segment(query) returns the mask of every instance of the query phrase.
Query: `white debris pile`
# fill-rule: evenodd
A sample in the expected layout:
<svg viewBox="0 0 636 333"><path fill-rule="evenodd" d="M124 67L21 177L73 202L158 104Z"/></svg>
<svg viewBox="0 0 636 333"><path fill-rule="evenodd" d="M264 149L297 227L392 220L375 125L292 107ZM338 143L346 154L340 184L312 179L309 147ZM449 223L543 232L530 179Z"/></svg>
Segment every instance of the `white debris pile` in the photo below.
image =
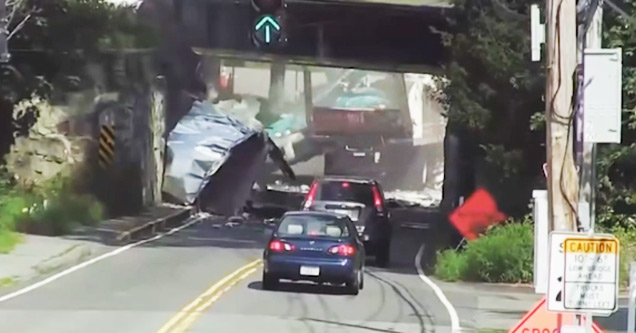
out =
<svg viewBox="0 0 636 333"><path fill-rule="evenodd" d="M267 184L267 190L274 191L294 193L305 193L309 192L309 186L304 184L300 185L293 185L282 183L279 179L272 184Z"/></svg>
<svg viewBox="0 0 636 333"><path fill-rule="evenodd" d="M263 124L255 118L259 111L260 102L255 98L251 96L243 96L242 100L228 100L220 101L214 105L217 110L236 119L248 127L254 130L263 130Z"/></svg>
<svg viewBox="0 0 636 333"><path fill-rule="evenodd" d="M438 206L441 202L441 197L438 191L429 190L419 191L406 191L396 190L394 191L389 191L385 192L385 197L388 199L392 199L399 202L400 201L409 203L417 205L424 207L433 207Z"/></svg>

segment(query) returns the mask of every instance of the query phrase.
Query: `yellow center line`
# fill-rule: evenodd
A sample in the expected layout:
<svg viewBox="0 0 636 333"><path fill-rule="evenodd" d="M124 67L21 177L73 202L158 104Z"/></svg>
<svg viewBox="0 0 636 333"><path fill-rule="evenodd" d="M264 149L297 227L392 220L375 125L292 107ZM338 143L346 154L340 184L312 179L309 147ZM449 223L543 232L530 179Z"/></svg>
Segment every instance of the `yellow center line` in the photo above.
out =
<svg viewBox="0 0 636 333"><path fill-rule="evenodd" d="M224 293L228 291L240 281L246 278L257 270L262 261L261 259L257 259L239 268L226 276L214 284L175 314L174 316L159 329L158 333L171 333L186 332L201 314L221 297Z"/></svg>

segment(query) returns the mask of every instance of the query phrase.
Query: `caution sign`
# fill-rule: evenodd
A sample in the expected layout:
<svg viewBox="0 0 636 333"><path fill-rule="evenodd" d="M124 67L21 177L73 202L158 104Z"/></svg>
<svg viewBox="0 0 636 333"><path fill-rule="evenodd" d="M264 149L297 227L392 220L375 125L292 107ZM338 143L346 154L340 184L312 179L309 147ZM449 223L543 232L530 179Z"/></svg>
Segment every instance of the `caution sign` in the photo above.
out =
<svg viewBox="0 0 636 333"><path fill-rule="evenodd" d="M514 327L510 329L509 333L558 333L568 326L574 326L578 325L575 313L557 313L548 311L545 297L543 297ZM603 331L596 323L592 322L592 329L594 333L603 333ZM583 317L583 321L585 321L586 317Z"/></svg>
<svg viewBox="0 0 636 333"><path fill-rule="evenodd" d="M109 125L103 125L101 126L99 142L98 161L99 165L103 168L106 168L112 165L115 155L115 132L113 126Z"/></svg>
<svg viewBox="0 0 636 333"><path fill-rule="evenodd" d="M565 263L563 297L564 308L571 311L592 312L613 312L617 310L619 254L619 240L611 236L581 236L568 238L564 241Z"/></svg>

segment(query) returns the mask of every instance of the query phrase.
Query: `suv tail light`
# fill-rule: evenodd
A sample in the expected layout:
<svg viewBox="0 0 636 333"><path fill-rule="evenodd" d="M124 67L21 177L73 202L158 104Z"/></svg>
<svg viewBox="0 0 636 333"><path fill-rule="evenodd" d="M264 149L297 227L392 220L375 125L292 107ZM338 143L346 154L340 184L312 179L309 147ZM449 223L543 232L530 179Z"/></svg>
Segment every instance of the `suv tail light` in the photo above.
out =
<svg viewBox="0 0 636 333"><path fill-rule="evenodd" d="M269 245L269 249L274 252L294 251L294 246L291 244L284 242L283 242L276 240L272 240Z"/></svg>
<svg viewBox="0 0 636 333"><path fill-rule="evenodd" d="M331 254L335 254L343 256L353 256L355 253L355 249L353 246L349 245L338 245L330 248L329 248L328 252Z"/></svg>
<svg viewBox="0 0 636 333"><path fill-rule="evenodd" d="M308 193L303 207L305 210L310 208L314 202L318 187L318 182L314 181L311 186Z"/></svg>
<svg viewBox="0 0 636 333"><path fill-rule="evenodd" d="M373 190L374 204L379 213L384 211L382 199L378 189L377 186L373 186L372 189Z"/></svg>

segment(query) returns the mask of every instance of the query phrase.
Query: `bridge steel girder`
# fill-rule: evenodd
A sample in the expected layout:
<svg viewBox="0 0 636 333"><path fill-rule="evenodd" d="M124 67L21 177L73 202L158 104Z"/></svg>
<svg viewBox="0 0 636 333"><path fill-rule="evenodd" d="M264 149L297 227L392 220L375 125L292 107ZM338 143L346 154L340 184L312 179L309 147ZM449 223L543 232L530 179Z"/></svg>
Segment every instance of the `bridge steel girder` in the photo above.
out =
<svg viewBox="0 0 636 333"><path fill-rule="evenodd" d="M222 58L237 58L246 60L269 61L282 58L290 63L334 67L350 67L389 71L440 74L440 65L445 59L446 53L442 45L440 34L434 31L447 29L445 16L451 8L443 7L394 5L380 4L372 2L314 1L287 1L287 20L285 28L288 41L286 46L280 50L265 53L252 43L249 34L253 22L250 13L250 2L242 0L229 3L215 0L181 0L175 15L182 36L198 55L211 55Z"/></svg>

